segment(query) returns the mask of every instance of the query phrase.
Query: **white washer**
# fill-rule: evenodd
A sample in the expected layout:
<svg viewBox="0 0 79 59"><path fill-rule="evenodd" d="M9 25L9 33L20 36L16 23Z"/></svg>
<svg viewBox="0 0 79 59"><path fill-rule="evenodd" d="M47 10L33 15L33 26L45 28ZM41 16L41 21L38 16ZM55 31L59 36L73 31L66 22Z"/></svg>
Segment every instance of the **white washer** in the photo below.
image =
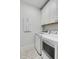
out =
<svg viewBox="0 0 79 59"><path fill-rule="evenodd" d="M43 34L42 37L42 50L43 48L42 53L46 53L44 55L46 54L49 58L50 59L58 59L58 35L56 34ZM44 57L44 56L43 55L43 57Z"/></svg>
<svg viewBox="0 0 79 59"><path fill-rule="evenodd" d="M58 35L57 34L48 34L48 33L45 33L45 34L37 34L37 33L35 34L35 39L34 38L35 48L37 52L41 56L42 56L43 59L58 59ZM43 45L43 41L47 46L45 46ZM50 54L51 51L53 51L52 53L53 55ZM45 49L49 49L49 51ZM53 49L55 50L53 51ZM46 48L44 49L44 48ZM43 46L44 46L44 47ZM47 47L48 46L48 47ZM49 48L50 48L50 49ZM52 50L51 49L52 49ZM54 55L54 56L53 56Z"/></svg>

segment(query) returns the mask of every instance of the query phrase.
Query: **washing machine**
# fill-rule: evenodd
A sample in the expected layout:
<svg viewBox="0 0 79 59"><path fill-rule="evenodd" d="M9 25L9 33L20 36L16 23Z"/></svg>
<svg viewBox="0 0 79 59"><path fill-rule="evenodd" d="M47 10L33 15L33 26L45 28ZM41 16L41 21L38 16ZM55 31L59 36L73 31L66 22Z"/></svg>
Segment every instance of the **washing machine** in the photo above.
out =
<svg viewBox="0 0 79 59"><path fill-rule="evenodd" d="M41 58L42 59L58 59L58 35L56 34L47 34L49 33L40 34L36 33L38 34L35 34L35 38L34 42L35 46L34 44L36 50L39 56L40 54Z"/></svg>

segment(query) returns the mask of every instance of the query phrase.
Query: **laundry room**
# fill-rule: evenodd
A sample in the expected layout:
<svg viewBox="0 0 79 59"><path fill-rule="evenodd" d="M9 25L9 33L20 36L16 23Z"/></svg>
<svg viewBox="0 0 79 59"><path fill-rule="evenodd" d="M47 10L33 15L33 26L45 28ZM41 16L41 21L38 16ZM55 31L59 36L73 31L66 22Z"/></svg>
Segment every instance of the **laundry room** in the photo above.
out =
<svg viewBox="0 0 79 59"><path fill-rule="evenodd" d="M20 0L20 55L21 59L58 59L58 0Z"/></svg>
<svg viewBox="0 0 79 59"><path fill-rule="evenodd" d="M79 0L0 0L0 59L79 59L79 7Z"/></svg>

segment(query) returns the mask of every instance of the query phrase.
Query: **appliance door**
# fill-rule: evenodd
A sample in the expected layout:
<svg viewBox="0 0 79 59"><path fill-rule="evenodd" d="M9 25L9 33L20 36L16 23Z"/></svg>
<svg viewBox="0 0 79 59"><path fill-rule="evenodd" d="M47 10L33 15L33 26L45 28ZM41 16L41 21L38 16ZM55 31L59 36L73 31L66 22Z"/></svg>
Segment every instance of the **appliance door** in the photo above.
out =
<svg viewBox="0 0 79 59"><path fill-rule="evenodd" d="M42 50L42 59L50 59L46 54L44 50Z"/></svg>
<svg viewBox="0 0 79 59"><path fill-rule="evenodd" d="M42 44L41 37L39 34L35 34L34 45L36 50L39 55L43 54L42 53L41 49L42 51L42 46L41 42Z"/></svg>
<svg viewBox="0 0 79 59"><path fill-rule="evenodd" d="M42 46L43 50L47 56L51 59L58 59L58 43L54 41L49 40L45 38L42 42L43 44L42 43L43 47Z"/></svg>

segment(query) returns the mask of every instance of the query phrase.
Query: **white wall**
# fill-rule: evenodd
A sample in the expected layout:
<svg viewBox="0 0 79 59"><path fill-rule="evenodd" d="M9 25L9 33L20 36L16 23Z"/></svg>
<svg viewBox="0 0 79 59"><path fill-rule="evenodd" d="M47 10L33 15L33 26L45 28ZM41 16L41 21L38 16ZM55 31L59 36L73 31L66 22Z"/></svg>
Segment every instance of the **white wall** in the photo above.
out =
<svg viewBox="0 0 79 59"><path fill-rule="evenodd" d="M21 12L20 17L21 17L20 20L21 23L20 24L21 28L20 26L21 30L20 28L21 33L21 37L20 35L21 39L20 37L21 47L27 47L33 45L34 43L33 44L34 40L33 42L34 37L33 36L35 32L40 32L41 30L41 25L40 21L41 23L40 16L40 10L36 8L26 4L22 2L21 2L20 6L21 4L20 14ZM30 21L31 27L32 32L24 33L23 28L23 19L27 19L27 17Z"/></svg>
<svg viewBox="0 0 79 59"><path fill-rule="evenodd" d="M54 24L44 25L43 27L43 31L53 30L57 29L58 31L58 23Z"/></svg>

